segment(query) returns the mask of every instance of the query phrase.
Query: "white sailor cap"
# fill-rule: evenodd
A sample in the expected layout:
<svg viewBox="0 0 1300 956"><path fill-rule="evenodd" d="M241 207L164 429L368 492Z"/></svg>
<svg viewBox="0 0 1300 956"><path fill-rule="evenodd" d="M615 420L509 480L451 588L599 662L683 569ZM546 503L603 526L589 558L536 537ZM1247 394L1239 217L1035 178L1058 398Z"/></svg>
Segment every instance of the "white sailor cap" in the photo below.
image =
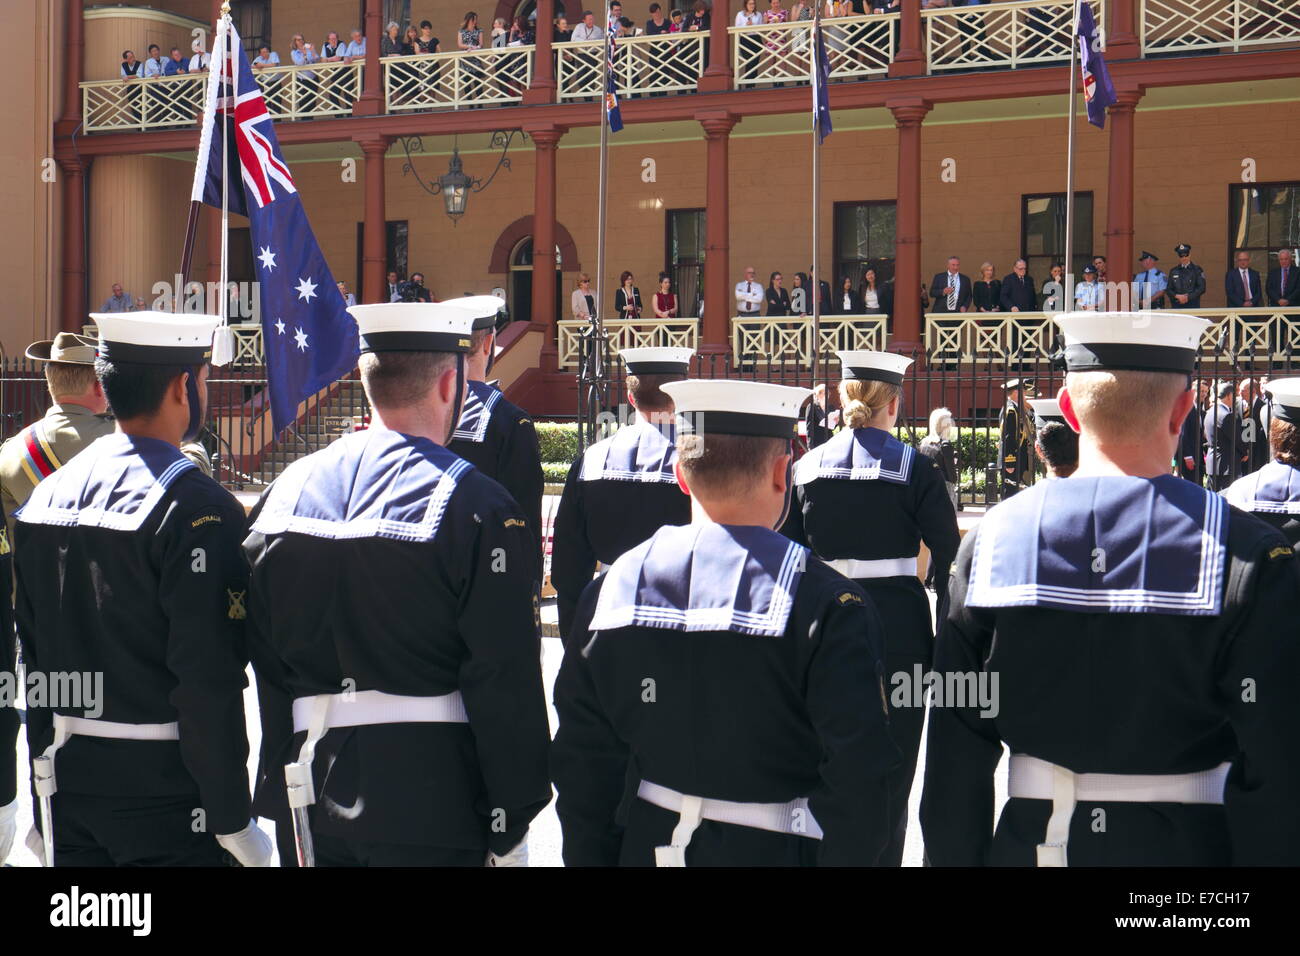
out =
<svg viewBox="0 0 1300 956"><path fill-rule="evenodd" d="M810 390L761 382L721 379L697 379L666 383L661 388L673 401L682 422L682 431L790 439L795 438L800 411L804 402L811 394Z"/></svg>
<svg viewBox="0 0 1300 956"><path fill-rule="evenodd" d="M1043 399L1031 399L1027 401L1031 407L1035 418L1039 423L1056 422L1065 423L1065 419L1057 400L1053 398L1045 398Z"/></svg>
<svg viewBox="0 0 1300 956"><path fill-rule="evenodd" d="M842 377L846 380L880 381L895 385L901 385L904 374L914 360L896 353L865 350L837 351L842 368Z"/></svg>
<svg viewBox="0 0 1300 956"><path fill-rule="evenodd" d="M466 352L470 350L475 317L473 311L446 303L395 302L352 306L347 310L357 322L361 352L404 351L449 352Z"/></svg>
<svg viewBox="0 0 1300 956"><path fill-rule="evenodd" d="M1270 416L1296 425L1300 425L1300 377L1289 377L1269 381L1263 388L1270 398Z"/></svg>
<svg viewBox="0 0 1300 956"><path fill-rule="evenodd" d="M91 313L90 318L95 321L99 334L97 355L107 361L138 364L181 366L205 364L211 359L214 333L221 321L219 316L187 313L169 313L152 311L126 313Z"/></svg>
<svg viewBox="0 0 1300 956"><path fill-rule="evenodd" d="M495 327L498 314L506 307L505 300L493 295L478 295L446 300L438 304L453 306L463 309L471 313L474 319L473 327L475 331Z"/></svg>
<svg viewBox="0 0 1300 956"><path fill-rule="evenodd" d="M619 353L625 364L629 375L661 374L687 374L690 363L695 354L695 349L683 347L638 347L621 349Z"/></svg>
<svg viewBox="0 0 1300 956"><path fill-rule="evenodd" d="M1202 333L1210 323L1199 316L1176 310L1152 312L1103 312L1083 311L1060 314L1054 320L1063 333L1066 365L1069 371L1126 370L1192 373Z"/></svg>
<svg viewBox="0 0 1300 956"><path fill-rule="evenodd" d="M1021 389L1032 392L1036 392L1035 386L1032 380L1026 379L1012 379L1005 382L1003 387L1005 391L1012 391L1017 389Z"/></svg>

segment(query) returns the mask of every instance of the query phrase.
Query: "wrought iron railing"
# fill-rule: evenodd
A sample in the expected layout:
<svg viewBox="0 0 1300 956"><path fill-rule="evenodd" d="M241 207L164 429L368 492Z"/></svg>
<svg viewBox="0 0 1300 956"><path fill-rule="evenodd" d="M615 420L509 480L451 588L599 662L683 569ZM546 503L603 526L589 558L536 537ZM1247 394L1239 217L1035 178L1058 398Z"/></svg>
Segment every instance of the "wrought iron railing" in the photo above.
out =
<svg viewBox="0 0 1300 956"><path fill-rule="evenodd" d="M473 107L519 104L532 79L534 47L495 48L473 51L386 57L381 61L384 72L385 92L389 113L419 110L455 110Z"/></svg>

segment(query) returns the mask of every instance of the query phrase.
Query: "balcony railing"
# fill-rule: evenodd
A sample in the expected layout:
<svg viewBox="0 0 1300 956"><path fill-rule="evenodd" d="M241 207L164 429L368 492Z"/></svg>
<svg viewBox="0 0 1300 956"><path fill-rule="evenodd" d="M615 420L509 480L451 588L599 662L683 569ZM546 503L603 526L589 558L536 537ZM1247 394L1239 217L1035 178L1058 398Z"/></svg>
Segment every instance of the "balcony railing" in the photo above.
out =
<svg viewBox="0 0 1300 956"><path fill-rule="evenodd" d="M769 317L747 318L734 317L731 322L732 350L736 363L747 364L797 363L808 365L812 362L813 321L811 317ZM883 315L836 315L820 317L820 353L848 350L884 350L887 343L887 318Z"/></svg>
<svg viewBox="0 0 1300 956"><path fill-rule="evenodd" d="M615 354L628 347L681 347L698 348L699 320L695 318L659 319L652 318L632 320L616 319L603 321L611 351ZM584 331L591 327L587 320L559 320L557 335L558 364L561 369L577 369L579 362L579 342Z"/></svg>
<svg viewBox="0 0 1300 956"><path fill-rule="evenodd" d="M949 7L922 11L928 72L996 68L1013 68L1060 62L1069 60L1072 29L1072 2L1046 2L1001 3L971 7ZM1105 23L1105 0L1092 0L1093 11L1099 22Z"/></svg>
<svg viewBox="0 0 1300 956"><path fill-rule="evenodd" d="M361 92L363 60L357 59L350 63L318 63L307 66L293 66L267 67L253 72L262 92L270 115L276 120L348 115L352 113L353 105Z"/></svg>
<svg viewBox="0 0 1300 956"><path fill-rule="evenodd" d="M740 88L777 83L806 84L811 82L812 56L809 20L730 28L735 87ZM832 81L859 79L885 75L894 56L898 14L823 19L822 26Z"/></svg>
<svg viewBox="0 0 1300 956"><path fill-rule="evenodd" d="M1004 313L931 314L925 317L925 348L931 364L954 364L959 362L998 363L1015 357L1027 362L1049 359L1054 349L1057 331L1051 314L1039 312ZM1195 309L1192 313L1210 320L1211 324L1202 335L1201 345L1203 352L1212 352L1221 347L1226 353L1251 355L1257 359L1278 362L1300 357L1300 316L1269 307L1248 309Z"/></svg>
<svg viewBox="0 0 1300 956"><path fill-rule="evenodd" d="M455 110L473 107L518 104L532 80L534 47L497 48L484 50L388 57L382 59L388 112L402 112L418 110Z"/></svg>
<svg viewBox="0 0 1300 956"><path fill-rule="evenodd" d="M1204 51L1239 50L1265 46L1281 46L1300 42L1300 4L1293 0L1155 0L1144 0L1141 6L1141 34L1143 55Z"/></svg>
<svg viewBox="0 0 1300 956"><path fill-rule="evenodd" d="M690 92L695 90L706 65L704 57L704 33L689 33L622 38L615 43L614 69L616 85L620 96L631 97L653 94ZM603 41L554 44L558 98L563 101L592 98L602 95L602 72L605 46Z"/></svg>

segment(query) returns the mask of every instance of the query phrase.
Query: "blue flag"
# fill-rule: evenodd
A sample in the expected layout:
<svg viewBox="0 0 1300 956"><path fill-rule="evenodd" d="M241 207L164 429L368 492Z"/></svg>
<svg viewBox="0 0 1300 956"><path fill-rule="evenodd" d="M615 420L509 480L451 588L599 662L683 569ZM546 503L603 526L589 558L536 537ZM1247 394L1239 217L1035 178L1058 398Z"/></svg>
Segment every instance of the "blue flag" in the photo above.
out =
<svg viewBox="0 0 1300 956"><path fill-rule="evenodd" d="M1080 0L1077 41L1079 45L1082 80L1089 122L1099 128L1104 129L1106 108L1116 102L1117 98L1101 49L1102 45L1098 28L1089 4Z"/></svg>
<svg viewBox="0 0 1300 956"><path fill-rule="evenodd" d="M615 39L619 23L617 19L611 19L607 25L607 55L605 109L607 114L609 129L611 133L619 132L623 127L620 108L616 89L614 59L614 49Z"/></svg>
<svg viewBox="0 0 1300 956"><path fill-rule="evenodd" d="M816 73L813 86L813 118L814 128L818 134L820 144L833 130L829 101L829 78L830 68L819 16L814 26L815 42L815 69Z"/></svg>
<svg viewBox="0 0 1300 956"><path fill-rule="evenodd" d="M253 247L273 426L277 435L296 420L299 402L329 386L355 367L359 349L357 325L349 314L311 228L293 180L280 149L264 100L236 31L231 25L226 38L220 31L211 60L208 100L192 199L220 208L225 178L229 211L248 216ZM229 169L222 170L223 139L228 143Z"/></svg>

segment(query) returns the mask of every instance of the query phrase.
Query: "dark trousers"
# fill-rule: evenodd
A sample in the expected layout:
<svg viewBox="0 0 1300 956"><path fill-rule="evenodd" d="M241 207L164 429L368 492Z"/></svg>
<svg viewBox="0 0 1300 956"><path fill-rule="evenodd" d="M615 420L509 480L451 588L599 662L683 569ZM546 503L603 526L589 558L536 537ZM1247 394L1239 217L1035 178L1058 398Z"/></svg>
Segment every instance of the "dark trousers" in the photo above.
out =
<svg viewBox="0 0 1300 956"><path fill-rule="evenodd" d="M328 834L314 835L314 845L317 867L484 867L487 856L486 851L406 844L381 843L344 838Z"/></svg>
<svg viewBox="0 0 1300 956"><path fill-rule="evenodd" d="M60 792L52 798L54 821L54 854L56 866L94 867L129 866L214 866L233 865L233 859L218 845L212 833L194 831L198 796L166 797L109 797Z"/></svg>

